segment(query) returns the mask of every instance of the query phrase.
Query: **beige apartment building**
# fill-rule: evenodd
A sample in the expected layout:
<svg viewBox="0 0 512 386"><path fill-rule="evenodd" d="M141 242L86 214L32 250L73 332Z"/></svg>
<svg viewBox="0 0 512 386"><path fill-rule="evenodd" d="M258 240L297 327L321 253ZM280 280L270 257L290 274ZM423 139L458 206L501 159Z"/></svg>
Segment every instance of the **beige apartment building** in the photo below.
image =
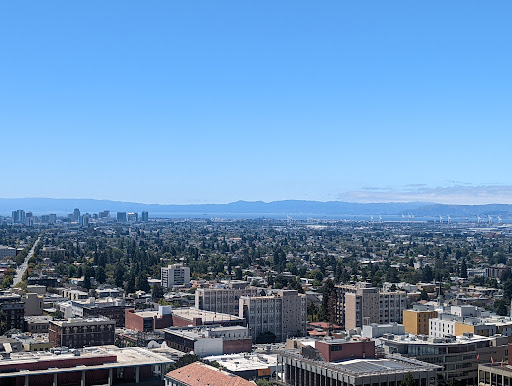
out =
<svg viewBox="0 0 512 386"><path fill-rule="evenodd" d="M359 282L354 285L340 285L336 287L337 297L337 312L338 322L344 325L346 329L351 329L374 323L381 324L385 324L395 322L401 323L403 320L403 312L406 308L407 302L407 295L405 291L381 292L369 283L363 282Z"/></svg>
<svg viewBox="0 0 512 386"><path fill-rule="evenodd" d="M276 337L276 341L285 341L287 337L296 336L302 336L306 335L306 295L300 294L295 290L279 290L276 295L266 296L241 296L239 302L239 316L244 317L247 322L253 341L255 341L262 334L269 332L273 333Z"/></svg>
<svg viewBox="0 0 512 386"><path fill-rule="evenodd" d="M221 313L235 315L239 315L239 301L240 297L245 296L253 297L258 295L258 289L253 287L246 288L200 288L195 291L195 307L199 309Z"/></svg>

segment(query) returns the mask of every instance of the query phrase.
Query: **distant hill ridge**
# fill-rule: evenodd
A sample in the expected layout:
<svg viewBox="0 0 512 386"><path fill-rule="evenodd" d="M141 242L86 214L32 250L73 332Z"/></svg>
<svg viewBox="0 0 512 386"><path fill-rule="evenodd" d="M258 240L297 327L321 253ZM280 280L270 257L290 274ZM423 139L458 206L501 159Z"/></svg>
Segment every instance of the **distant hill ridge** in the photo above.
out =
<svg viewBox="0 0 512 386"><path fill-rule="evenodd" d="M401 203L397 202L381 203L354 203L339 201L330 201L326 202L298 200L288 200L268 202L258 201L251 202L245 201L239 201L226 204L200 204L178 205L148 204L107 200L85 199L24 198L0 198L0 213L9 214L14 210L21 209L34 212L36 214L55 213L59 214L72 212L74 208L79 208L83 212L93 213L105 210L109 210L113 212L122 211L131 211L140 212L146 210L152 215L177 214L181 213L202 215L207 214L277 214L275 213L311 215L390 215L411 214L417 216L444 216L448 215L462 217L482 215L500 216L512 216L512 205L506 204L471 205L453 205L417 202Z"/></svg>

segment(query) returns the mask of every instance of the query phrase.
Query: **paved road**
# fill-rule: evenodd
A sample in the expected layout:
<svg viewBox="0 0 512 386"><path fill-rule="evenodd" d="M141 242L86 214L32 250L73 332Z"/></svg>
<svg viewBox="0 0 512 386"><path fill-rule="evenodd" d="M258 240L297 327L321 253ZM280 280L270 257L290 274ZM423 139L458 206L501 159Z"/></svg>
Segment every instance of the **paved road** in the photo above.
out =
<svg viewBox="0 0 512 386"><path fill-rule="evenodd" d="M14 278L12 286L14 286L20 282L24 273L27 268L28 264L28 261L33 255L36 247L39 243L41 239L41 236L39 236L35 243L34 242L33 246L27 255L24 262L17 268L15 277Z"/></svg>

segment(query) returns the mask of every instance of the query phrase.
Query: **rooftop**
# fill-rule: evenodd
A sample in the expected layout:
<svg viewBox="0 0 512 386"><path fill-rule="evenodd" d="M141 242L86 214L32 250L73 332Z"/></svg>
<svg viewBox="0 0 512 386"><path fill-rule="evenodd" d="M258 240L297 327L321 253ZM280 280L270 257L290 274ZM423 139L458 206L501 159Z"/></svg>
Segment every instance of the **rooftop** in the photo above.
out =
<svg viewBox="0 0 512 386"><path fill-rule="evenodd" d="M238 320L243 321L244 319L240 317L232 315L227 314L217 313L210 311L201 310L191 307L189 308L177 308L172 311L173 315L192 321L195 318L201 318L203 322L221 322L225 321Z"/></svg>
<svg viewBox="0 0 512 386"><path fill-rule="evenodd" d="M408 358L392 355L388 355L384 358L375 359L371 358L367 359L353 359L336 362L326 362L308 359L298 354L291 351L286 351L279 354L285 357L292 358L301 361L303 361L335 371L342 372L351 376L377 376L392 373L407 373L411 372L439 370L440 366L416 360L412 358Z"/></svg>
<svg viewBox="0 0 512 386"><path fill-rule="evenodd" d="M167 373L167 377L168 377L184 383L191 386L202 386L206 385L213 386L254 386L253 383L235 375L224 371L219 370L211 366L198 362L196 362Z"/></svg>
<svg viewBox="0 0 512 386"><path fill-rule="evenodd" d="M52 367L44 370L23 370L23 375L30 375L51 374L55 373L81 371L85 369L92 370L161 364L169 364L173 362L164 356L141 347L120 348L113 346L98 346L80 350L74 350L57 354L46 352L32 352L14 353L8 358L0 360L0 367L12 365L25 364L46 361L52 361ZM84 366L66 367L58 368L58 361L73 359L77 360L89 358L111 358L115 356L116 360L98 365ZM2 383L1 379L20 375L20 371L0 373L0 384Z"/></svg>
<svg viewBox="0 0 512 386"><path fill-rule="evenodd" d="M210 361L216 361L229 371L237 372L238 371L245 371L262 369L266 369L270 367L275 367L277 364L277 355L257 354L230 354L206 357L203 359Z"/></svg>

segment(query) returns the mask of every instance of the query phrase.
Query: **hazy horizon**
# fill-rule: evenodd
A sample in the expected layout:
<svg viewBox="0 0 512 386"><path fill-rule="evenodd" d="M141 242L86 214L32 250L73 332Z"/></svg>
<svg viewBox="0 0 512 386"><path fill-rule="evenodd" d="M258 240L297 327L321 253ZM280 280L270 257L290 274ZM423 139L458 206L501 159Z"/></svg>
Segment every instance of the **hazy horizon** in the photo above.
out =
<svg viewBox="0 0 512 386"><path fill-rule="evenodd" d="M13 197L77 197L166 204L228 203L240 200L251 201L303 200L361 202L398 202L423 201L458 204L512 203L512 177L509 166L512 89L510 40L512 3L503 0L487 3L462 1L442 2L341 2L329 0L320 4L293 0L248 2L217 1L175 2L156 0L150 4L121 0L77 2L59 1L2 2L0 8L3 59L0 64L0 126L2 130L2 195Z"/></svg>

